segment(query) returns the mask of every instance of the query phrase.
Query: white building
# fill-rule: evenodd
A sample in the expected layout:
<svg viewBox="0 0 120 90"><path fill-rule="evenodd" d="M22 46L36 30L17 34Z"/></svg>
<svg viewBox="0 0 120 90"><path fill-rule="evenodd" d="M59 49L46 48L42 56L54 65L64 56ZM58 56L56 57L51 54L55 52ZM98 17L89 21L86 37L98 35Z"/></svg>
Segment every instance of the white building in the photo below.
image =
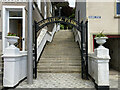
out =
<svg viewBox="0 0 120 90"><path fill-rule="evenodd" d="M80 21L79 22L83 21L85 22L87 18L88 20L88 49L89 53L94 51L94 48L97 48L98 45L96 44L94 39L95 35L99 33L101 31L103 31L103 34L107 35L110 38L107 41L107 42L104 46L110 49L110 54L111 58L110 63L110 67L114 68L114 69L118 70L119 65L118 65L119 60L118 57L119 59L119 54L120 50L118 46L118 42L120 46L120 26L119 28L120 21L119 23L120 17L120 2L117 0L113 0L106 2L103 1L99 2L101 1L96 1L96 2L91 0L90 2L90 0L86 0L86 2L80 2L80 0L76 0L76 20Z"/></svg>

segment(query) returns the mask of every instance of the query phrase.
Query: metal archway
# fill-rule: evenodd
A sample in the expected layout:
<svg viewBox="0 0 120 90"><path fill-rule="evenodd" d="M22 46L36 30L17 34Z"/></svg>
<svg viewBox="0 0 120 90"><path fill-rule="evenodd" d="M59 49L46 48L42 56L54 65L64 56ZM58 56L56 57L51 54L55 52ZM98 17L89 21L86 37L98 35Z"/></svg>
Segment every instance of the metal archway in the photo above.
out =
<svg viewBox="0 0 120 90"><path fill-rule="evenodd" d="M69 24L71 25L78 30L81 34L81 70L82 68L81 72L82 70L81 77L84 79L88 79L88 28L87 30L88 26L87 28L88 24L88 22L87 20L84 24L83 21L80 23L77 21L67 17L49 17L47 18L42 20L38 22L35 21L35 26L34 24L35 28L34 26L35 31L34 29L35 34L34 39L35 39L34 44L35 42L34 53L35 58L33 73L34 71L33 75L34 73L34 78L37 78L37 32L44 27L50 24L55 23L60 23Z"/></svg>

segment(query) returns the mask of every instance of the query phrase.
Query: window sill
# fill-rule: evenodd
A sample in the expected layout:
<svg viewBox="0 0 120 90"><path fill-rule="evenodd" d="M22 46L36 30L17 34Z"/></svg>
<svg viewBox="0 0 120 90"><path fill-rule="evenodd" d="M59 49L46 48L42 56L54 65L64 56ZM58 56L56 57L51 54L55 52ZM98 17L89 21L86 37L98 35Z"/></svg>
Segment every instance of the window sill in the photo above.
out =
<svg viewBox="0 0 120 90"><path fill-rule="evenodd" d="M120 18L120 15L115 15L114 18Z"/></svg>

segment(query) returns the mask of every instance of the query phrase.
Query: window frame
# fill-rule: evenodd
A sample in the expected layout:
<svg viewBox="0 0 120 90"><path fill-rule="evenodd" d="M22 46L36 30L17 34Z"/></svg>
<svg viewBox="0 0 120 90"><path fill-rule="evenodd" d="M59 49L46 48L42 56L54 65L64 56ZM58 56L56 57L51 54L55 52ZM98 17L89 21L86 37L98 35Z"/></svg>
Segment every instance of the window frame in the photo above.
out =
<svg viewBox="0 0 120 90"><path fill-rule="evenodd" d="M22 32L22 38L26 39L25 38L25 26L26 28L25 23L26 19L25 21L25 14L26 16L25 11L25 6L10 6L6 5L8 6L4 5L3 7L3 11L2 15L3 19L2 21L3 23L3 31L2 35L3 43L3 52L2 52L4 55L4 51L7 45L8 47L9 45L5 38L7 34L9 31L9 19L16 19L14 18L18 19L19 17L18 18L16 17L9 17L9 11L17 11L22 10L22 19L23 19L22 22L22 30L23 34ZM25 51L25 40L23 40L22 43L23 43L22 46L22 48L23 46L22 51ZM6 25L7 25L7 26L6 27ZM21 17L20 17L20 18L21 18Z"/></svg>
<svg viewBox="0 0 120 90"><path fill-rule="evenodd" d="M115 5L115 17L120 17L120 14L117 14L117 3L120 3L120 0L116 0Z"/></svg>

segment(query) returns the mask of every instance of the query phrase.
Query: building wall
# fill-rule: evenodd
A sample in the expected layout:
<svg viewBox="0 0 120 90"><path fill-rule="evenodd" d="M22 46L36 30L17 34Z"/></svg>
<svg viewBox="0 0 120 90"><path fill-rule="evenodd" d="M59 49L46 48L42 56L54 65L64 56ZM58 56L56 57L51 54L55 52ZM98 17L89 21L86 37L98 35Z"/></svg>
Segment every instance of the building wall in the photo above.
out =
<svg viewBox="0 0 120 90"><path fill-rule="evenodd" d="M86 2L79 2L79 0L76 0L76 10L75 14L76 16L76 20L78 20L78 15L79 15L79 22L83 21L81 20L85 21L86 19ZM78 13L79 13L79 14L78 14Z"/></svg>
<svg viewBox="0 0 120 90"><path fill-rule="evenodd" d="M118 22L119 18L116 18L115 15L115 2L77 2L76 7L76 20L78 20L78 11L80 11L80 21L83 21L81 20L86 21L84 20L88 19L88 34L89 32L88 38L89 38L88 43L89 47L88 45L88 51L91 52L93 51L93 35L94 35L104 30L104 32L103 33L107 35L118 35L118 33L120 33L118 29ZM102 17L98 19L99 18L89 18L89 16L98 16Z"/></svg>
<svg viewBox="0 0 120 90"><path fill-rule="evenodd" d="M25 39L25 43L26 45L27 37L27 19L28 21L27 16L27 11L28 5L27 7L28 3L26 2L27 3L23 2L2 2L1 7L0 5L1 9L1 12L4 5L5 6L25 6L25 33L26 31ZM3 17L2 15L1 17L1 21L0 19L1 25L2 26L3 26L2 22L3 22L2 16ZM1 31L3 28L4 27L1 27ZM2 54L2 49L1 52ZM2 11L2 13L3 13L3 12ZM2 30L2 32L3 32L3 31ZM26 47L26 46L25 45L25 47Z"/></svg>
<svg viewBox="0 0 120 90"><path fill-rule="evenodd" d="M118 30L119 32L118 27L118 19L120 18L115 18L115 2L106 2L108 3L104 2L88 2L86 7L87 7L86 11L88 20L88 24L89 36L89 41L88 39L89 43L88 41L89 45L89 52L92 52L93 50L93 41L92 43L93 39L93 34L96 34L100 32L101 31L103 31L104 34L109 35L118 35ZM98 19L94 18L89 18L89 16L98 16L102 17Z"/></svg>
<svg viewBox="0 0 120 90"><path fill-rule="evenodd" d="M23 3L17 2L0 2L0 8L1 12L0 23L0 32L4 33L3 32L3 23L2 25L3 19L2 20L3 17L3 11L2 10L3 6L27 6L27 3L23 2L25 3L21 2ZM2 40L0 40L0 54L2 54ZM27 25L27 22L25 22L26 24L25 26L28 26ZM27 29L27 27L26 27L26 31ZM27 21L27 18L26 20Z"/></svg>
<svg viewBox="0 0 120 90"><path fill-rule="evenodd" d="M84 2L79 2L76 4L80 4L76 6L76 11L77 13L79 9L80 11L81 9L82 14L81 12L80 15L81 19L85 20L86 17L88 20L88 35L89 33L88 37L89 41L88 39L88 50L89 52L93 52L93 35L95 35L99 33L101 31L103 31L104 34L109 35L120 35L120 18L116 17L115 12L116 8L115 10L115 0L112 1L114 2L86 2L86 8L84 8L85 4L81 4ZM120 65L119 58L119 51L120 53L119 45L120 45L119 41L120 39L115 38L113 39L109 39L107 43L106 42L105 47L109 48L110 50L110 57L111 55L110 63L110 67L115 68L113 69L118 69L119 65ZM95 18L95 16L101 17L99 18ZM76 12L76 19L78 17ZM83 7L81 6L84 5ZM86 12L86 16L85 14Z"/></svg>
<svg viewBox="0 0 120 90"><path fill-rule="evenodd" d="M4 32L1 30L3 29L2 25L3 27L2 22L2 18L3 16L2 15L3 11L2 13L2 8L4 5L11 6L25 6L25 34L26 32L25 39L26 37L25 42L25 48L27 51L27 34L28 24L27 20L28 22L28 2L24 3L26 2L0 2L1 18L0 16L0 32ZM35 20L36 22L37 20L37 22L43 19L40 14L40 13L43 14L44 17L44 11L40 12L42 11L38 11L40 10L35 6L33 10L33 24ZM0 38L0 54L2 54L2 41ZM44 9L44 3L42 3L43 5L41 5L41 9L42 8L41 10L45 10Z"/></svg>

